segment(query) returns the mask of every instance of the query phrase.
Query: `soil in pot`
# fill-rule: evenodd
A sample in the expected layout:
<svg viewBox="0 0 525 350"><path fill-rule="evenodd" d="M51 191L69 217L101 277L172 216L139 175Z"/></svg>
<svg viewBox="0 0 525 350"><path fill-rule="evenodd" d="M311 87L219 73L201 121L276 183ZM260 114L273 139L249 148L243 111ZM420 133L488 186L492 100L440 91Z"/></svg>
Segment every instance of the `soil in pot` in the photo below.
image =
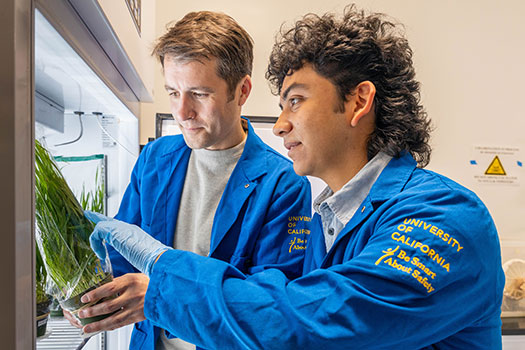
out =
<svg viewBox="0 0 525 350"><path fill-rule="evenodd" d="M55 298L54 297L50 306L50 316L51 318L58 317L63 317L63 312L61 307L57 299Z"/></svg>
<svg viewBox="0 0 525 350"><path fill-rule="evenodd" d="M50 310L51 299L47 299L49 300L39 303L37 303L37 314L36 321L37 333L37 337L41 337L41 336L45 335L47 327L47 322L49 318Z"/></svg>
<svg viewBox="0 0 525 350"><path fill-rule="evenodd" d="M68 299L61 302L60 304L63 309L67 310L77 317L83 326L101 320L110 316L116 312L98 316L87 318L78 318L77 313L84 308L92 306L101 303L105 301L116 297L117 295L99 300L98 302L82 303L80 300L82 296L90 291L95 289L113 280L113 276L109 274L98 284L87 289L81 293Z"/></svg>

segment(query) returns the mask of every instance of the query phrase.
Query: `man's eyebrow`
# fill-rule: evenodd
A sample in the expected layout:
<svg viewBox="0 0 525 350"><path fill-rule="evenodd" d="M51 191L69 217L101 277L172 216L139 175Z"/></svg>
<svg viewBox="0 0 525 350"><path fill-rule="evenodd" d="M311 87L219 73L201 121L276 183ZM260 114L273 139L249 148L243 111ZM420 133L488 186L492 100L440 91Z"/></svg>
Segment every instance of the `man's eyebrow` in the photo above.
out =
<svg viewBox="0 0 525 350"><path fill-rule="evenodd" d="M308 87L306 84L294 82L286 89L282 95L282 100L286 100L287 97L291 90L297 88L301 88L308 89Z"/></svg>
<svg viewBox="0 0 525 350"><path fill-rule="evenodd" d="M292 89L299 88L309 89L308 88L308 86L306 84L294 82L282 93L282 97L283 98L279 99L283 101L286 100L288 95ZM282 105L283 104L279 103L279 106L282 111Z"/></svg>
<svg viewBox="0 0 525 350"><path fill-rule="evenodd" d="M208 93L213 93L215 90L212 88L204 86L194 86L196 87L191 87L187 90L191 91L196 90ZM165 89L168 90L176 90L176 89L168 85L164 85Z"/></svg>
<svg viewBox="0 0 525 350"><path fill-rule="evenodd" d="M215 91L214 89L209 87L203 86L197 86L193 87L190 87L189 90L192 91L196 90L201 91L207 93L211 93Z"/></svg>

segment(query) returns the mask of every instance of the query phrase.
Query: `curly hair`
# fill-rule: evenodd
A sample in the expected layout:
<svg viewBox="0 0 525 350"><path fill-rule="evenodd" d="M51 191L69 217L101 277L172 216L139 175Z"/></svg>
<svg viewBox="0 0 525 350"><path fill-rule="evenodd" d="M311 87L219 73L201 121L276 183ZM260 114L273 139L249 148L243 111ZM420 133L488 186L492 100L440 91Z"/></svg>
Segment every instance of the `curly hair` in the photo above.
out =
<svg viewBox="0 0 525 350"><path fill-rule="evenodd" d="M431 123L420 102L420 84L415 79L415 72L412 60L412 51L398 25L388 20L385 15L377 13L366 14L363 10L357 10L354 4L345 8L343 16L339 21L332 13L323 15L307 14L290 29L282 28L271 53L266 76L270 83L274 94L280 94L285 77L300 69L307 63L311 64L316 72L334 84L340 97L339 111L344 111L344 103L360 82L368 80L375 84L376 90L374 110L376 121L375 129L369 137L367 145L368 160L381 151L397 158L404 152L410 152L420 167L426 166L430 160L431 148L429 144Z"/></svg>
<svg viewBox="0 0 525 350"><path fill-rule="evenodd" d="M223 13L207 11L190 12L168 29L166 33L158 39L152 53L164 66L164 59L167 54L179 60L196 60L217 58L217 75L226 81L229 91L232 96L236 86L243 77L252 74L253 58L253 41L249 34L231 17Z"/></svg>

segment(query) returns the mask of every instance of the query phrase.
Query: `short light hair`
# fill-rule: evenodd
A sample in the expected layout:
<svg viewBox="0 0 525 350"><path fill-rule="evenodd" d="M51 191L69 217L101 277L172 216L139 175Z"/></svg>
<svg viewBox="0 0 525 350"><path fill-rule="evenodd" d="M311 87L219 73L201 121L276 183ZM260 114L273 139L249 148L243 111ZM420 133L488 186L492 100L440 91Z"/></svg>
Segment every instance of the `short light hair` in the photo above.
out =
<svg viewBox="0 0 525 350"><path fill-rule="evenodd" d="M164 60L167 55L178 60L197 61L217 59L217 73L219 77L226 81L230 94L232 94L240 80L247 75L251 76L253 63L253 41L249 34L231 17L223 13L207 11L190 12L168 29L167 33L159 38L153 50L152 55L156 56L164 67Z"/></svg>

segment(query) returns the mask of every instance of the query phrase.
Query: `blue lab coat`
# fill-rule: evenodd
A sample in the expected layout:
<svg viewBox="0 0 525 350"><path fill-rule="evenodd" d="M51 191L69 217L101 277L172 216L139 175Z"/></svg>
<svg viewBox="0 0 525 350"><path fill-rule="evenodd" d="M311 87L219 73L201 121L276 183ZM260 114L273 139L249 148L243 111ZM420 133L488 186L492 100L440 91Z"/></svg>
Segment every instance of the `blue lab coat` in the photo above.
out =
<svg viewBox="0 0 525 350"><path fill-rule="evenodd" d="M164 253L154 266L145 300L145 316L182 338L209 349L434 349L433 345L440 349L501 349L501 331L500 308L504 283L498 236L489 212L475 194L454 182L433 172L417 168L413 158L406 154L390 161L377 180L358 210L338 236L327 254L319 218L315 215L305 260L305 275L292 281L278 270L271 269L247 276L235 267L221 261L206 259L176 250Z"/></svg>
<svg viewBox="0 0 525 350"><path fill-rule="evenodd" d="M302 273L304 255L311 217L311 190L308 180L295 174L290 161L268 146L257 136L248 121L248 135L243 152L229 179L215 214L211 235L210 256L227 262L246 275L272 268L278 269L293 279ZM172 247L182 191L191 150L184 142L182 135L163 137L145 146L132 172L130 183L123 197L117 219L137 225L163 243ZM154 349L160 330L147 320L136 325L131 338L130 349ZM108 249L115 276L119 276L129 272L137 272L126 260L113 249ZM166 290L162 293L167 298L176 299L178 295Z"/></svg>

